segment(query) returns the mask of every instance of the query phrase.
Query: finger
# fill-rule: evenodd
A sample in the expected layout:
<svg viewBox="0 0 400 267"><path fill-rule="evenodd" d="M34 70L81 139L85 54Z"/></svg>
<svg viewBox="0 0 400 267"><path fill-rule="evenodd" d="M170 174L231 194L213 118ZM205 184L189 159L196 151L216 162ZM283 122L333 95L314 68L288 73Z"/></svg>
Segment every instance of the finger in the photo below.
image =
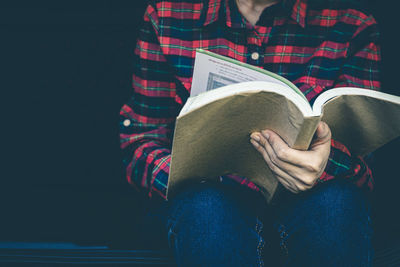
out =
<svg viewBox="0 0 400 267"><path fill-rule="evenodd" d="M287 162L281 161L274 151L269 143L264 136L256 133L251 136L255 139L258 140L257 145L258 150L262 155L266 162L270 161L272 164L268 164L271 170L278 169L280 170L275 173L287 179L290 177L297 186L296 187L303 191L310 188L310 186L313 182L312 178L309 174L309 167L304 164L304 166L300 166L292 164ZM309 177L311 177L307 179L304 177ZM282 174L286 172L286 175Z"/></svg>
<svg viewBox="0 0 400 267"><path fill-rule="evenodd" d="M326 123L321 121L318 125L318 126L315 133L314 138L310 146L310 150L315 150L315 148L319 146L324 144L326 145L330 145L331 137L331 132L329 127Z"/></svg>
<svg viewBox="0 0 400 267"><path fill-rule="evenodd" d="M294 193L298 193L300 191L304 191L310 188L308 184L296 177L294 177L289 173L282 169L272 161L270 157L265 148L270 146L263 136L256 133L255 132L252 136L251 142L255 147L262 155L265 161L272 172L279 181L289 190ZM297 166L296 168L300 170Z"/></svg>
<svg viewBox="0 0 400 267"><path fill-rule="evenodd" d="M330 139L331 133L329 126L324 122L322 121L320 122L319 123L316 131L316 135L318 139Z"/></svg>
<svg viewBox="0 0 400 267"><path fill-rule="evenodd" d="M268 142L266 142L265 147L265 149L268 155L269 160L276 166L293 178L294 181L299 185L298 187L306 189L310 187L310 183L307 179L303 179L304 177L308 177L309 175L309 169L307 169L303 166L293 165L293 164L282 161L278 158L271 146Z"/></svg>
<svg viewBox="0 0 400 267"><path fill-rule="evenodd" d="M260 153L263 157L264 159L270 167L271 169L274 168L279 168L279 163L275 161L277 160L272 160L271 157L267 151L267 147L270 151L271 149L271 148L268 142L261 134L257 133L253 133L251 136L251 140L250 140L253 145ZM288 165L288 163L284 163L287 165Z"/></svg>
<svg viewBox="0 0 400 267"><path fill-rule="evenodd" d="M299 192L300 190L304 191L305 187L304 185L300 185L299 181L283 170L278 166L273 163L269 157L268 153L265 153L264 158L268 166L277 179L283 184L286 188L295 193Z"/></svg>
<svg viewBox="0 0 400 267"><path fill-rule="evenodd" d="M296 165L286 161L280 159L280 158L276 153L272 146L266 138L262 135L261 134L260 140L261 138L260 143L262 143L271 160L274 164L278 166L282 169L288 171L295 169L301 168L303 166Z"/></svg>
<svg viewBox="0 0 400 267"><path fill-rule="evenodd" d="M264 160L273 172L273 169L278 169L278 166L274 165L271 161L271 160L265 148L265 143L263 146L263 138L260 136L252 136L252 140L251 138L250 141L256 149L262 156L264 159Z"/></svg>
<svg viewBox="0 0 400 267"><path fill-rule="evenodd" d="M265 149L265 146L260 143L261 139L260 137L256 136L252 136L252 138L250 140L251 143L255 148L261 155L261 156L265 159L263 160L267 162L269 159L268 155Z"/></svg>
<svg viewBox="0 0 400 267"><path fill-rule="evenodd" d="M256 134L258 133L253 133L251 136L251 137L250 141L253 146L254 146L257 151L263 155L263 153L267 153L266 152L263 145L260 144L260 137Z"/></svg>
<svg viewBox="0 0 400 267"><path fill-rule="evenodd" d="M278 135L272 131L268 130L264 130L263 132L262 130L262 135L267 139L272 149L279 160L301 167L304 166L304 158L308 158L308 151L303 151L295 149L290 148L282 138Z"/></svg>

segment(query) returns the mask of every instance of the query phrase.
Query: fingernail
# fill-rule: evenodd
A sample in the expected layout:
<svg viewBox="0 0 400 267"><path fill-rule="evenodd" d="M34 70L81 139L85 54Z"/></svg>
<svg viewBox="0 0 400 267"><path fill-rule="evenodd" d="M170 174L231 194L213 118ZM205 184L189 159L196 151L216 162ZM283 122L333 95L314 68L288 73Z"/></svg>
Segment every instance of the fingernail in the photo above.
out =
<svg viewBox="0 0 400 267"><path fill-rule="evenodd" d="M259 138L258 134L254 133L252 133L250 137L256 141L259 142L260 140L260 136Z"/></svg>

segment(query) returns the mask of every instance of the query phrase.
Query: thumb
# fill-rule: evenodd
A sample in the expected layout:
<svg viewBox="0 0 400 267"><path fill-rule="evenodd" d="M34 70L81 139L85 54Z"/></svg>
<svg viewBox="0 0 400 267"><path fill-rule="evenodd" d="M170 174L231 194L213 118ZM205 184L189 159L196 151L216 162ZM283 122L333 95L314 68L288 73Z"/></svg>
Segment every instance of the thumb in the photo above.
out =
<svg viewBox="0 0 400 267"><path fill-rule="evenodd" d="M321 121L318 125L315 133L314 138L312 142L311 147L317 146L328 142L330 143L331 137L331 132L329 127L326 123Z"/></svg>

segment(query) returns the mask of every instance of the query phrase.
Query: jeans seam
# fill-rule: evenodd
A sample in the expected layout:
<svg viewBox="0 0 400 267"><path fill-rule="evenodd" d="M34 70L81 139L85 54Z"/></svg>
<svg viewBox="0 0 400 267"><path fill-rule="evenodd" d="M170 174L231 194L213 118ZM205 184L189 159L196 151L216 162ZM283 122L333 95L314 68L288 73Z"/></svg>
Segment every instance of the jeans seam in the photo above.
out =
<svg viewBox="0 0 400 267"><path fill-rule="evenodd" d="M178 219L183 212L183 205L179 205L173 213L168 216L168 225L167 229L168 235L168 243L171 248L176 244L172 244L171 245L171 240L173 240L169 237L174 236L174 243L176 242L177 233L176 230L176 226L178 222Z"/></svg>
<svg viewBox="0 0 400 267"><path fill-rule="evenodd" d="M259 266L262 267L264 266L264 262L263 260L262 253L264 246L265 243L262 236L261 237L261 233L263 226L262 222L260 221L258 217L256 219L256 230L258 239L257 252L259 262Z"/></svg>
<svg viewBox="0 0 400 267"><path fill-rule="evenodd" d="M284 253L286 257L289 255L288 249L287 246L287 240L289 235L284 225L280 224L278 229L280 237L280 247L281 249Z"/></svg>
<svg viewBox="0 0 400 267"><path fill-rule="evenodd" d="M174 228L174 227L176 223L175 221L170 220L170 225L167 230L167 236L168 244L170 248L173 248L174 244L173 243L175 242L177 234L175 233Z"/></svg>

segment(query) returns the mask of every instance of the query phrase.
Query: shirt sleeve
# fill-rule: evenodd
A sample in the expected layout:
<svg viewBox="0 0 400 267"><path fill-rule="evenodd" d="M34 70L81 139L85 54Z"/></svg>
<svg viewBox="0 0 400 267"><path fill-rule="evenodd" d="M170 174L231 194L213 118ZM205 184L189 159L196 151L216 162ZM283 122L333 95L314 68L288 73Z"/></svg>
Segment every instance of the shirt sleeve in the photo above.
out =
<svg viewBox="0 0 400 267"><path fill-rule="evenodd" d="M376 22L372 16L368 16L354 34L348 48L347 59L342 67L342 71L335 82L334 87L356 87L374 90L380 90L381 85L379 76L380 60L379 33ZM319 182L327 181L336 177L343 177L351 180L361 187L367 187L372 190L373 186L373 178L372 173L364 158L357 156L352 156L349 150L342 144L336 140L332 140L330 156L325 171L320 178Z"/></svg>
<svg viewBox="0 0 400 267"><path fill-rule="evenodd" d="M132 78L133 86L133 96L120 110L120 143L123 153L123 160L126 171L126 177L129 183L138 189L143 190L151 197L155 195L160 196L165 199L171 156L170 157L173 130L175 119L180 109L180 105L175 101L177 81L160 47L158 36L158 18L155 10L150 4L146 10L134 53L134 69Z"/></svg>

